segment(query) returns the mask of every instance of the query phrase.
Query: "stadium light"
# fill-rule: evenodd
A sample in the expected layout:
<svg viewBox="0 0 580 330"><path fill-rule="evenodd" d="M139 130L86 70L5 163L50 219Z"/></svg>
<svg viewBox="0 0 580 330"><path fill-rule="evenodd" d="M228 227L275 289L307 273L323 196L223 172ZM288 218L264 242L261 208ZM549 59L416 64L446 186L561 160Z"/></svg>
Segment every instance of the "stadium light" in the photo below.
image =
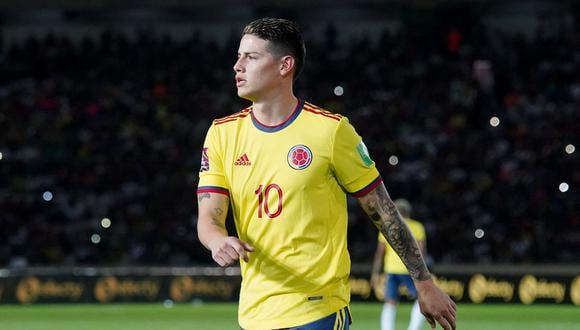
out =
<svg viewBox="0 0 580 330"><path fill-rule="evenodd" d="M2 152L0 152L0 160L2 160L3 156Z"/></svg>
<svg viewBox="0 0 580 330"><path fill-rule="evenodd" d="M494 116L490 118L489 122L492 127L496 127L499 126L500 122L500 119L496 116Z"/></svg>
<svg viewBox="0 0 580 330"><path fill-rule="evenodd" d="M342 96L344 94L344 90L342 86L339 85L334 88L334 94L337 96Z"/></svg>
<svg viewBox="0 0 580 330"><path fill-rule="evenodd" d="M48 202L52 200L53 199L53 195L52 192L48 191L45 191L42 196L43 200Z"/></svg>
<svg viewBox="0 0 580 330"><path fill-rule="evenodd" d="M567 146L566 144L565 151L566 153L571 154L575 152L575 146L572 144L568 144ZM0 154L0 160L1 158L1 152Z"/></svg>
<svg viewBox="0 0 580 330"><path fill-rule="evenodd" d="M111 225L111 220L108 218L103 218L101 221L101 226L104 228L109 228Z"/></svg>
<svg viewBox="0 0 580 330"><path fill-rule="evenodd" d="M475 230L474 236L479 239L483 238L485 234L484 230L483 230L479 228Z"/></svg>
<svg viewBox="0 0 580 330"><path fill-rule="evenodd" d="M569 190L569 186L568 183L564 182L563 182L559 184L559 190L562 192L567 192Z"/></svg>
<svg viewBox="0 0 580 330"><path fill-rule="evenodd" d="M100 235L95 233L96 234L91 235L91 242L94 244L99 244L101 240L101 239Z"/></svg>
<svg viewBox="0 0 580 330"><path fill-rule="evenodd" d="M388 161L390 165L394 166L398 165L399 161L398 157L394 155L391 155L388 160Z"/></svg>

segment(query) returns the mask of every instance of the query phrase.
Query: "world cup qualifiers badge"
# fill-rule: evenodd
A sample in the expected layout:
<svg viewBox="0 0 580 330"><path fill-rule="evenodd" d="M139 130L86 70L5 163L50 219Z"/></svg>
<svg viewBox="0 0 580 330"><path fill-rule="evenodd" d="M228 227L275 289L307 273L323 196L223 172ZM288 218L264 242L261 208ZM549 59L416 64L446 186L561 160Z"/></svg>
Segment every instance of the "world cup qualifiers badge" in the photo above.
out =
<svg viewBox="0 0 580 330"><path fill-rule="evenodd" d="M288 153L287 158L289 166L294 169L299 170L303 170L307 168L311 164L312 160L312 152L307 146L303 145L296 145L291 148Z"/></svg>
<svg viewBox="0 0 580 330"><path fill-rule="evenodd" d="M202 151L202 156L201 161L200 172L208 171L209 169L209 160L207 150L208 152L208 148L203 148Z"/></svg>
<svg viewBox="0 0 580 330"><path fill-rule="evenodd" d="M365 144L361 141L357 146L356 148L358 152L361 159L366 167L370 167L373 163L373 161L370 157L368 150Z"/></svg>

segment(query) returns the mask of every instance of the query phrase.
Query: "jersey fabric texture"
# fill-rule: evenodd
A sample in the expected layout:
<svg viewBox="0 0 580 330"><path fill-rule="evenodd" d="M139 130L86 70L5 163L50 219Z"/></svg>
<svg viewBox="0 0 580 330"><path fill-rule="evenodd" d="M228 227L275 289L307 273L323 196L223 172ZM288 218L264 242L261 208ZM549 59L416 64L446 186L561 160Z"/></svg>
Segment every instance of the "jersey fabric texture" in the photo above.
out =
<svg viewBox="0 0 580 330"><path fill-rule="evenodd" d="M384 258L384 272L391 274L409 274L406 267L400 258L381 233L379 233L378 237L379 241L385 243L386 247ZM415 220L411 219L405 219L405 222L416 240L419 241L425 240L425 230L423 225L419 222Z"/></svg>
<svg viewBox="0 0 580 330"><path fill-rule="evenodd" d="M350 289L348 283L350 259L347 249L347 192L357 197L365 195L381 183L381 178L361 139L346 117L326 111L307 102L299 101L298 106L286 121L276 126L263 125L254 117L251 107L230 116L214 121L207 134L203 149L198 192L228 194L238 236L255 248L248 263L240 261L242 277L238 316L241 327L249 330L293 327L320 319L338 311L350 303Z"/></svg>

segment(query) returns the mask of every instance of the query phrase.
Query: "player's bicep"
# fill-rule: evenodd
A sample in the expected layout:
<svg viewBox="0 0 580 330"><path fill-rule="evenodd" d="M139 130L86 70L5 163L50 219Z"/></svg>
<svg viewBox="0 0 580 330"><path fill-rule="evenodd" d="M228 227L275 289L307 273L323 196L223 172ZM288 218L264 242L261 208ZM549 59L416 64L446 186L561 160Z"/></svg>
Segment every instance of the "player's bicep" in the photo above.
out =
<svg viewBox="0 0 580 330"><path fill-rule="evenodd" d="M221 193L205 192L202 191L197 193L198 199L198 228L200 225L209 226L214 226L222 228L225 230L225 223L227 214L229 207L229 196Z"/></svg>

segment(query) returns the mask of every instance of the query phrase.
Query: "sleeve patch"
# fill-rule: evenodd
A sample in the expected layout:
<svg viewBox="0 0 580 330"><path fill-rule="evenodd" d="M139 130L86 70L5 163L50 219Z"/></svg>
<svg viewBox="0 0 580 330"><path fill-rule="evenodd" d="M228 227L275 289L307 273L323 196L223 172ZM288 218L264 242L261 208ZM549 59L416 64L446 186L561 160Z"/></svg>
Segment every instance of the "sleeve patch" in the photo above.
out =
<svg viewBox="0 0 580 330"><path fill-rule="evenodd" d="M200 168L200 172L209 171L210 167L208 153L207 155L208 148L203 147L202 151L201 164Z"/></svg>
<svg viewBox="0 0 580 330"><path fill-rule="evenodd" d="M363 141L361 141L357 146L356 148L359 155L363 163L366 167L369 167L374 163L372 159L371 159L367 148Z"/></svg>

